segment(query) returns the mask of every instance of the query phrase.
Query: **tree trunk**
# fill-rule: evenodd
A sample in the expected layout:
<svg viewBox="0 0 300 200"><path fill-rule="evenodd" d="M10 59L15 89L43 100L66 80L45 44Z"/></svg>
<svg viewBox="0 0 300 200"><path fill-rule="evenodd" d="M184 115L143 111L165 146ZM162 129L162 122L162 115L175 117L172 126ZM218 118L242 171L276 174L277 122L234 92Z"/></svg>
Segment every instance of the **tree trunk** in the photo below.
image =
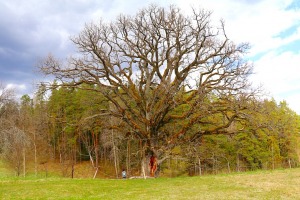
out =
<svg viewBox="0 0 300 200"><path fill-rule="evenodd" d="M237 172L240 172L240 167L239 160L239 156L238 152L236 157L237 167Z"/></svg>
<svg viewBox="0 0 300 200"><path fill-rule="evenodd" d="M34 164L35 172L35 176L37 176L37 150L36 139L36 135L34 132L34 143L33 141L34 149Z"/></svg>
<svg viewBox="0 0 300 200"><path fill-rule="evenodd" d="M141 169L143 178L146 179L146 160L145 156L142 160Z"/></svg>
<svg viewBox="0 0 300 200"><path fill-rule="evenodd" d="M127 143L127 155L126 164L127 176L129 177L131 173L130 172L131 168L130 170L130 164L131 160L130 155L130 141L128 138Z"/></svg>
<svg viewBox="0 0 300 200"><path fill-rule="evenodd" d="M99 149L98 140L98 135L93 133L91 134L93 134L94 142L95 159L95 166L96 170L94 174L93 179L95 179L97 175L99 167L99 151L98 147Z"/></svg>
<svg viewBox="0 0 300 200"><path fill-rule="evenodd" d="M147 158L146 155L146 148L145 143L144 145L142 141L140 141L141 149L141 175L144 179L148 178L146 177L149 176L150 172L148 163L149 163Z"/></svg>
<svg viewBox="0 0 300 200"><path fill-rule="evenodd" d="M214 174L215 172L216 174L215 167L215 159L214 152L212 157L213 163L213 167L212 165L213 169L212 168Z"/></svg>
<svg viewBox="0 0 300 200"><path fill-rule="evenodd" d="M16 165L17 172L16 170L17 173L18 178L19 177L21 173L21 162L18 157L17 162L17 167Z"/></svg>
<svg viewBox="0 0 300 200"><path fill-rule="evenodd" d="M71 154L72 152L71 159L71 163L72 161L71 166L72 164L71 169L72 167L71 172L71 178L74 178L75 169L76 161L76 145L74 145Z"/></svg>
<svg viewBox="0 0 300 200"><path fill-rule="evenodd" d="M201 176L202 175L202 171L201 166L202 168L201 164L201 160L199 156L198 158L198 162L199 168L199 175Z"/></svg>
<svg viewBox="0 0 300 200"><path fill-rule="evenodd" d="M232 172L231 171L230 166L230 163L227 159L227 163L228 173Z"/></svg>
<svg viewBox="0 0 300 200"><path fill-rule="evenodd" d="M271 146L272 160L272 168L274 171L275 167L274 154L273 141Z"/></svg>
<svg viewBox="0 0 300 200"><path fill-rule="evenodd" d="M98 171L99 168L97 166L93 177L94 180L96 178Z"/></svg>
<svg viewBox="0 0 300 200"><path fill-rule="evenodd" d="M91 164L93 168L95 167L94 160L92 156L92 150L88 150L88 152Z"/></svg>
<svg viewBox="0 0 300 200"><path fill-rule="evenodd" d="M25 178L26 174L26 159L25 148L23 148L23 175Z"/></svg>
<svg viewBox="0 0 300 200"><path fill-rule="evenodd" d="M72 160L71 173L71 178L73 179L74 178L74 174L75 168L73 161Z"/></svg>
<svg viewBox="0 0 300 200"><path fill-rule="evenodd" d="M111 134L112 139L113 151L114 160L114 164L116 176L116 178L119 178L118 163L117 157L116 146L114 140L114 133L113 129L111 130L112 136Z"/></svg>

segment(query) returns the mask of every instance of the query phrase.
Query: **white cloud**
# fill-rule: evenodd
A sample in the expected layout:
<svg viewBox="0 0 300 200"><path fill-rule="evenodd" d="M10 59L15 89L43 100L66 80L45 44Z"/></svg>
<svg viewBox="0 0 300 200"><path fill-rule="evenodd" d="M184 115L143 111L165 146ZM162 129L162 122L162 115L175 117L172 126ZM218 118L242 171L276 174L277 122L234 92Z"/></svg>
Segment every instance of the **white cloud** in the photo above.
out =
<svg viewBox="0 0 300 200"><path fill-rule="evenodd" d="M256 1L256 3L250 3L246 1L228 0L219 0L209 1L201 0L197 1L193 0L178 0L178 4L186 11L190 10L192 4L195 7L202 6L206 9L213 11L213 17L215 21L222 18L225 19L227 33L232 40L236 42L249 42L253 47L252 52L258 53L277 47L273 44L278 42L275 36L284 30L292 26L296 22L300 22L300 12L293 10L285 10L286 7L292 3L292 0L266 0Z"/></svg>
<svg viewBox="0 0 300 200"><path fill-rule="evenodd" d="M27 83L18 84L14 83L10 83L8 84L4 84L4 90L8 90L13 92L13 93L16 98L16 99L20 99L22 96L26 94L32 97L33 97L33 92L34 94L33 87L33 86Z"/></svg>
<svg viewBox="0 0 300 200"><path fill-rule="evenodd" d="M255 68L255 74L251 79L257 84L262 83L265 90L270 92L270 95L279 101L285 100L289 103L292 109L300 113L300 104L295 103L300 100L294 98L299 97L300 93L299 71L300 55L298 51L298 53L290 52L284 52L278 55L274 50L264 56L260 59L254 62Z"/></svg>
<svg viewBox="0 0 300 200"><path fill-rule="evenodd" d="M289 107L299 115L300 113L300 105L299 101L300 97L300 93L298 91L298 93L287 96L285 99L288 104Z"/></svg>
<svg viewBox="0 0 300 200"><path fill-rule="evenodd" d="M16 84L7 84L5 88L6 89L10 89L25 90L26 89L26 85L24 84L18 84L20 85Z"/></svg>

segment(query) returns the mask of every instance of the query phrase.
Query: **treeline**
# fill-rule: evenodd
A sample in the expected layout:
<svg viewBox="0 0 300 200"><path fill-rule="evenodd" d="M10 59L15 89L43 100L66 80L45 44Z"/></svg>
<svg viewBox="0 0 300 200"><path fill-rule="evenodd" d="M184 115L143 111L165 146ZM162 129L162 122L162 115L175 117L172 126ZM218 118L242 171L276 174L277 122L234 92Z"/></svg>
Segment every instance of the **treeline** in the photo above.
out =
<svg viewBox="0 0 300 200"><path fill-rule="evenodd" d="M59 163L61 175L68 177L74 177L76 172L76 165L89 162L89 168L93 169L93 177L99 177L101 172L109 177L119 177L122 169L126 169L129 176L142 174L143 167L143 141L132 134L134 130L117 117L110 115L109 110L114 109L107 99L99 93L87 90L90 86L84 86L85 90L61 87L57 89L53 89L47 98L43 92L45 88L41 87L32 100L27 94L18 101L7 97L1 98L0 117L1 129L0 148L1 160L11 166L18 176L31 172L38 174L47 171L47 163ZM299 163L299 117L284 101L277 104L274 99L250 102L252 109L245 111L247 118L239 119L226 128L226 132L202 136L192 141L183 140L170 148L166 149L164 161L159 165L159 172L161 176L196 175L225 172L297 167ZM203 128L209 129L213 121L223 120L221 116L215 116L208 125L198 124L189 132L189 136ZM176 131L176 127L184 125L184 120L176 120L164 128ZM104 163L114 170L104 171ZM181 106L176 110L177 114L185 108ZM2 90L2 97L7 92Z"/></svg>

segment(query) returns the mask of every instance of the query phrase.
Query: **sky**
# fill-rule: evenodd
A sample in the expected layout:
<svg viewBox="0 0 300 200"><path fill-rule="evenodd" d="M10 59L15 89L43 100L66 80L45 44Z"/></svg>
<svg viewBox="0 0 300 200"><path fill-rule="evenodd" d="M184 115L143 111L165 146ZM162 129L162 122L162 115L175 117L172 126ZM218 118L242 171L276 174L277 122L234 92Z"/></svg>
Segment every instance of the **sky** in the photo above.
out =
<svg viewBox="0 0 300 200"><path fill-rule="evenodd" d="M251 77L254 86L262 85L268 98L273 98L278 102L285 100L291 109L300 114L300 0L179 0L142 0L65 0L0 0L0 82L7 88L14 88L18 95L29 94L31 97L36 89L36 85L45 78L37 72L36 66L38 61L50 53L60 58L66 58L77 51L69 38L78 35L86 23L95 22L99 20L112 21L120 14L135 14L138 10L146 7L152 3L166 7L172 4L178 6L184 14L188 15L192 8L202 8L213 12L212 17L213 24L218 25L218 20L225 19L225 29L229 38L235 43L248 42L251 48L245 58L254 65L254 73Z"/></svg>

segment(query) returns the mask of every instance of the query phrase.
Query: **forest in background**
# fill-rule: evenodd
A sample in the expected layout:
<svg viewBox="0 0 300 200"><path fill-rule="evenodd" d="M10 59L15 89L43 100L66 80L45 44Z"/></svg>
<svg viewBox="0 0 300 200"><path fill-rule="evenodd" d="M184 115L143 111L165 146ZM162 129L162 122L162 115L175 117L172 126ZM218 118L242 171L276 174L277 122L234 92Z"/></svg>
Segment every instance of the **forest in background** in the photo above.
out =
<svg viewBox="0 0 300 200"><path fill-rule="evenodd" d="M60 175L67 177L74 177L75 172L75 166L81 163L88 163L83 170L94 171L93 177L109 177L120 178L122 169L126 169L129 176L141 176L142 142L131 133L132 129L119 119L106 115L102 111L112 108L104 97L94 92L69 88L52 89L50 96L46 98L42 92L38 92L34 99L30 99L28 95L22 96L21 100L17 101L11 96L4 96L10 91L3 91L1 97L1 131L1 160L19 176L24 176L28 173L43 174L48 170L51 174L51 168L46 169L47 163L57 163ZM159 176L197 175L221 173L229 173L235 171L244 171L260 169L290 168L299 166L299 116L289 108L285 101L277 104L274 100L266 100L251 102L260 112L247 111L252 121L246 120L240 123L243 127L234 124L227 128L229 134L219 134L207 135L194 142L186 142L175 146L169 150L167 159L159 165ZM180 126L177 121L168 125L169 130ZM215 118L216 122L223 118ZM44 91L41 86L40 91Z"/></svg>

